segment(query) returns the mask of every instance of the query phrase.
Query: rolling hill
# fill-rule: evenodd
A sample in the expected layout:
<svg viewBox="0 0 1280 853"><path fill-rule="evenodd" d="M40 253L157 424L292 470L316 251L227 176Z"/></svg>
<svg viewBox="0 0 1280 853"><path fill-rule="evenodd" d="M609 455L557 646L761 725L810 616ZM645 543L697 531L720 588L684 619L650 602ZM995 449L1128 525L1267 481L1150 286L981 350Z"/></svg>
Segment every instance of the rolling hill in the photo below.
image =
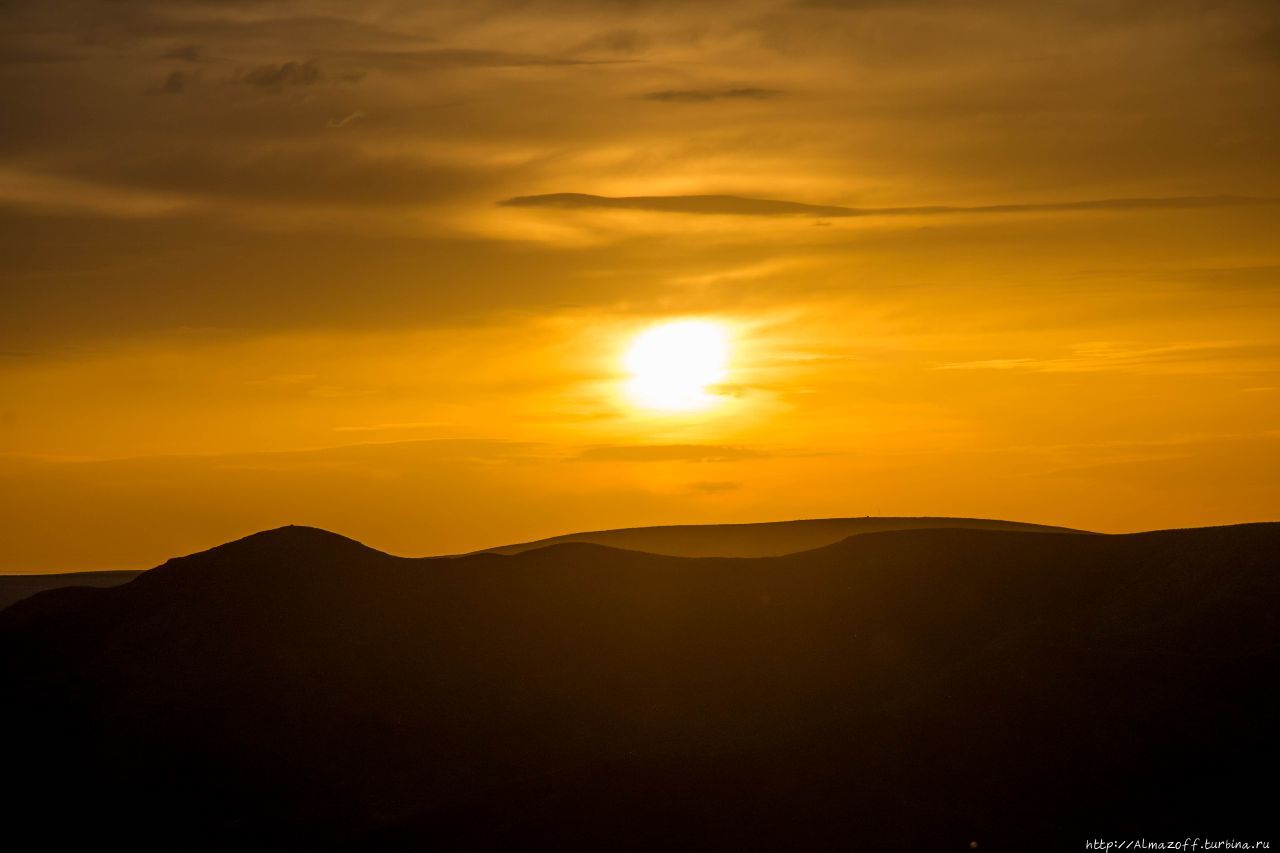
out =
<svg viewBox="0 0 1280 853"><path fill-rule="evenodd" d="M581 542L675 556L714 556L737 557L775 556L828 545L852 535L890 530L941 527L958 527L985 529L1068 532L1065 528L983 519L866 517L841 519L820 519L741 524L655 526L567 534L541 540L486 549L489 553L511 554L567 542ZM137 576L140 571L100 571L45 574L22 574L0 575L0 610L37 592L68 586L112 586L121 584Z"/></svg>
<svg viewBox="0 0 1280 853"><path fill-rule="evenodd" d="M574 533L529 542L486 549L490 553L513 554L550 545L568 543L588 543L671 556L698 557L754 557L777 556L826 546L855 535L896 530L955 528L1036 532L1081 532L1059 527L995 520L936 517L854 517L737 524L710 524L654 526Z"/></svg>
<svg viewBox="0 0 1280 853"><path fill-rule="evenodd" d="M141 573L137 571L90 571L80 572L33 574L14 574L0 575L0 611L16 602L42 591L71 586L103 587L123 584Z"/></svg>
<svg viewBox="0 0 1280 853"><path fill-rule="evenodd" d="M571 542L524 552L413 560L388 555L310 527L270 531L167 563L113 589L70 588L41 593L0 613L0 694L14 738L5 758L18 792L10 798L9 834L36 831L48 850L125 841L132 849L389 850L662 849L1079 850L1089 838L1269 838L1273 821L1280 633L1280 523L1112 536L963 529L902 530L859 535L817 550L761 559L679 558Z"/></svg>

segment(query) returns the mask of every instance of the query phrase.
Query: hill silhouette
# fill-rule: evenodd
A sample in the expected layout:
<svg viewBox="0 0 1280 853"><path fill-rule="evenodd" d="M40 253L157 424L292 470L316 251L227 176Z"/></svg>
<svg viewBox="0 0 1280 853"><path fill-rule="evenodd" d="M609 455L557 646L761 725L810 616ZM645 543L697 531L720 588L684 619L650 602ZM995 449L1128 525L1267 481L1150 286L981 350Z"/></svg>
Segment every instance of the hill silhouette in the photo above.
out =
<svg viewBox="0 0 1280 853"><path fill-rule="evenodd" d="M485 549L489 553L511 554L555 544L583 542L674 556L727 556L744 557L773 556L821 547L861 533L937 527L1066 532L1066 528L984 519L864 517L801 520L739 524L654 526L574 533L540 540ZM47 574L0 575L0 610L37 592L69 586L112 586L122 584L138 575L140 571L100 571Z"/></svg>
<svg viewBox="0 0 1280 853"><path fill-rule="evenodd" d="M777 556L822 547L856 535L897 530L936 528L956 528L1036 532L1078 532L1066 528L998 520L934 517L867 517L811 519L737 524L708 524L653 526L573 533L529 542L486 549L490 553L513 554L550 545L572 542L588 543L671 556L700 557L752 557Z"/></svg>
<svg viewBox="0 0 1280 853"><path fill-rule="evenodd" d="M1112 536L960 529L904 530L861 535L812 551L762 559L678 558L572 542L524 552L413 560L393 557L322 530L284 527L167 563L120 587L42 592L0 614L0 696L17 737L6 759L19 793L11 800L9 831L36 830L48 850L126 840L133 849L287 850L748 849L1079 850L1089 838L1268 838L1273 827L1280 586L1280 523Z"/></svg>
<svg viewBox="0 0 1280 853"><path fill-rule="evenodd" d="M71 586L102 587L120 585L136 577L141 572L137 571L120 570L122 571L98 571L34 574L18 574L0 575L0 610L42 591Z"/></svg>

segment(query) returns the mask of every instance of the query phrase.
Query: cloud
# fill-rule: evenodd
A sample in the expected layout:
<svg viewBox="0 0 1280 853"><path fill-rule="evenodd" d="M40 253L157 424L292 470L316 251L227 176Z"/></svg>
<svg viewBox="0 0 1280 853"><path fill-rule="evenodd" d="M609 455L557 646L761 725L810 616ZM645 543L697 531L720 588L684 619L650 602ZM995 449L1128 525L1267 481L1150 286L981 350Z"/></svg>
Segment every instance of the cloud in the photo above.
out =
<svg viewBox="0 0 1280 853"><path fill-rule="evenodd" d="M1280 265L1243 265L1232 267L1215 267L1197 268L1169 271L1153 271L1149 274L1151 278L1158 280L1172 279L1190 282L1200 286L1218 288L1272 288L1280 286Z"/></svg>
<svg viewBox="0 0 1280 853"><path fill-rule="evenodd" d="M346 127L365 117L365 113L360 110L356 110L338 119L330 119L326 122L326 126L330 128L341 128Z"/></svg>
<svg viewBox="0 0 1280 853"><path fill-rule="evenodd" d="M727 493L741 489L742 485L741 483L729 481L700 481L689 485L688 489L689 493L707 495Z"/></svg>
<svg viewBox="0 0 1280 853"><path fill-rule="evenodd" d="M192 200L255 201L276 205L325 203L349 209L385 205L422 205L456 198L487 185L493 178L465 166L431 162L404 154L376 155L336 142L336 135L307 145L284 150L222 152L215 149L178 151L139 156L124 153L84 160L76 164L67 177L134 189L172 194ZM360 117L357 111L330 127L346 127Z"/></svg>
<svg viewBox="0 0 1280 853"><path fill-rule="evenodd" d="M278 451L173 454L95 458L27 456L20 454L0 454L0 462L12 465L55 465L64 467L107 471L111 469L143 465L165 468L184 466L230 470L305 470L326 469L338 464L354 464L380 460L391 455L405 462L432 462L519 461L532 458L545 458L548 454L542 445L532 442L482 438L444 438L368 442Z"/></svg>
<svg viewBox="0 0 1280 853"><path fill-rule="evenodd" d="M190 207L191 201L174 193L151 191L140 188L117 186L67 177L0 168L0 206L37 211L44 214L57 213L89 213L111 217L133 218L164 217ZM13 230L21 221L10 218L6 224Z"/></svg>
<svg viewBox="0 0 1280 853"><path fill-rule="evenodd" d="M199 49L196 45L184 45L168 50L163 54L164 58L175 59L192 63L197 62L202 58Z"/></svg>
<svg viewBox="0 0 1280 853"><path fill-rule="evenodd" d="M40 59L74 49L75 63L35 63L15 75L3 92L4 215L21 213L29 245L9 274L32 292L0 324L37 340L88 326L118 336L158 323L250 327L339 323L347 313L398 329L409 315L431 324L547 305L733 310L785 302L784 293L811 293L847 279L919 282L933 273L889 269L924 262L916 247L939 239L916 219L878 235L874 270L837 256L838 229L807 226L921 211L804 203L813 200L953 200L973 205L1009 200L1171 195L1208 188L1276 195L1270 172L1273 79L1249 65L1257 59L1229 39L1260 32L1259 17L1226 6L1153 18L1122 35L1060 8L1031 11L1006 2L999 19L964 13L963 4L920 0L872 25L792 4L641 4L628 0L553 0L419 5L390 17L377 4L184 0L93 4L91 24L74 4L13 0L0 55ZM519 206L661 211L758 217L748 234L742 219L651 218L638 240L627 244L586 216L533 215ZM840 273L770 273L757 281L690 286L688 280L779 254L842 267ZM1169 234L1187 256L1160 263L1273 265L1269 252L1210 246L1216 222L1205 222L1195 241ZM1092 257L1089 264L1151 264L1132 247L1123 258ZM526 194L566 188L643 198ZM1088 250L1083 234L1071 234L1060 245L1075 258ZM520 261L518 277L492 268L482 257ZM359 286L358 306L343 305L336 292ZM771 217L793 217L806 228L773 229ZM762 196L687 195L704 187ZM361 70L368 73L359 87L332 85ZM139 97L150 86L185 97ZM888 0L863 0L847 5L889 8Z"/></svg>
<svg viewBox="0 0 1280 853"><path fill-rule="evenodd" d="M578 46L577 51L584 52L603 52L625 54L635 54L648 47L650 39L645 33L635 29L615 29L591 37Z"/></svg>
<svg viewBox="0 0 1280 853"><path fill-rule="evenodd" d="M905 8L915 10L945 7L950 0L797 0L794 5L801 9L825 9L850 12L873 12L892 11ZM952 1L951 5L960 5Z"/></svg>
<svg viewBox="0 0 1280 853"><path fill-rule="evenodd" d="M771 216L784 215L824 216L830 217L861 215L849 208L815 205L791 201L748 198L725 195L701 195L610 197L578 193L556 193L539 195L514 197L500 203L505 206L518 207L544 207L574 209L617 209L695 214Z"/></svg>
<svg viewBox="0 0 1280 853"><path fill-rule="evenodd" d="M1241 372L1271 373L1280 367L1280 345L1231 341L1193 341L1150 346L1105 342L1086 343L1075 346L1069 354L1047 357L1010 357L949 363L937 367L942 370L1024 371L1050 373L1130 372L1143 374L1162 373L1179 374Z"/></svg>
<svg viewBox="0 0 1280 853"><path fill-rule="evenodd" d="M683 103L707 102L721 100L765 100L781 96L784 93L779 90L747 87L748 88L663 90L645 93L641 97L648 100Z"/></svg>
<svg viewBox="0 0 1280 853"><path fill-rule="evenodd" d="M291 86L311 86L321 82L325 78L313 61L304 62L290 61L279 65L265 65L254 68L243 75L242 82L271 93L278 93Z"/></svg>
<svg viewBox="0 0 1280 853"><path fill-rule="evenodd" d="M154 88L147 90L147 94L170 94L174 95L184 93L191 76L184 71L178 70L170 73L165 79L163 83Z"/></svg>
<svg viewBox="0 0 1280 853"><path fill-rule="evenodd" d="M526 53L495 50L455 48L402 51L385 50L348 53L347 58L378 67L410 71L455 68L486 68L595 65L619 63L626 60L589 60L535 53Z"/></svg>
<svg viewBox="0 0 1280 853"><path fill-rule="evenodd" d="M505 206L580 209L614 209L708 215L769 216L805 216L825 218L1036 213L1041 212L1127 211L1151 209L1195 209L1279 204L1280 198L1226 195L1137 198L1115 198L1060 202L1050 202L965 206L916 206L861 208L812 204L794 201L723 195L687 195L612 197L578 193L555 193L510 198L499 203Z"/></svg>
<svg viewBox="0 0 1280 853"><path fill-rule="evenodd" d="M38 47L23 47L13 46L0 52L0 66L39 65L67 63L73 62L81 58L79 54L75 52L61 49Z"/></svg>
<svg viewBox="0 0 1280 853"><path fill-rule="evenodd" d="M361 425L335 426L332 431L339 432L382 432L436 428L448 426L446 422L436 421L415 421L413 422L402 422Z"/></svg>
<svg viewBox="0 0 1280 853"><path fill-rule="evenodd" d="M714 445L612 445L594 447L583 451L576 459L587 461L669 462L674 461L699 462L724 462L766 458L767 454L746 448Z"/></svg>

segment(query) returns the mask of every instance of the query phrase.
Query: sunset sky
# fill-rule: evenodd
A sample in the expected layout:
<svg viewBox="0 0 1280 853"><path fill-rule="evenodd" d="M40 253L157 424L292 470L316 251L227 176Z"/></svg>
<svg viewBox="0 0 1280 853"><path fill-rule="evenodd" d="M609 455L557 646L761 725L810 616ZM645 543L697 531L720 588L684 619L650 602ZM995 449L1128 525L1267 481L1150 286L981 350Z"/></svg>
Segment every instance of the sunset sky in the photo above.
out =
<svg viewBox="0 0 1280 853"><path fill-rule="evenodd" d="M457 2L10 0L0 7L0 572L146 567L268 526L315 524L403 555L450 553L578 530L641 525L879 514L993 517L1113 531L1280 519L1280 6L1269 0L1023 2L1019 0L723 0L461 0ZM655 410L628 392L628 349L647 328L694 320L722 333L727 359L703 406Z"/></svg>

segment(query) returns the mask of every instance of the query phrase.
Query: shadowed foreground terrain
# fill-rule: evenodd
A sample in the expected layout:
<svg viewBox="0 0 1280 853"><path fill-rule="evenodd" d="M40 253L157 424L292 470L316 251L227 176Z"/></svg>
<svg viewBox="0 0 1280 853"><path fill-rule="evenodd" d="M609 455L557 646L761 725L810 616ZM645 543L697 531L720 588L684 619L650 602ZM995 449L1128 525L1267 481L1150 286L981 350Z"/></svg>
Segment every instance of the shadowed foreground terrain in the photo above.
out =
<svg viewBox="0 0 1280 853"><path fill-rule="evenodd" d="M6 830L38 837L50 849L124 841L133 849L408 850L528 849L740 849L969 850L1081 850L1088 837L1271 838L1277 747L1274 718L1280 650L1280 523L1114 536L951 529L870 532L814 551L760 559L686 559L568 543L520 553L416 560L396 558L315 528L282 528L172 561L120 587L43 592L0 614L0 681L16 742L6 757L17 788Z"/></svg>

